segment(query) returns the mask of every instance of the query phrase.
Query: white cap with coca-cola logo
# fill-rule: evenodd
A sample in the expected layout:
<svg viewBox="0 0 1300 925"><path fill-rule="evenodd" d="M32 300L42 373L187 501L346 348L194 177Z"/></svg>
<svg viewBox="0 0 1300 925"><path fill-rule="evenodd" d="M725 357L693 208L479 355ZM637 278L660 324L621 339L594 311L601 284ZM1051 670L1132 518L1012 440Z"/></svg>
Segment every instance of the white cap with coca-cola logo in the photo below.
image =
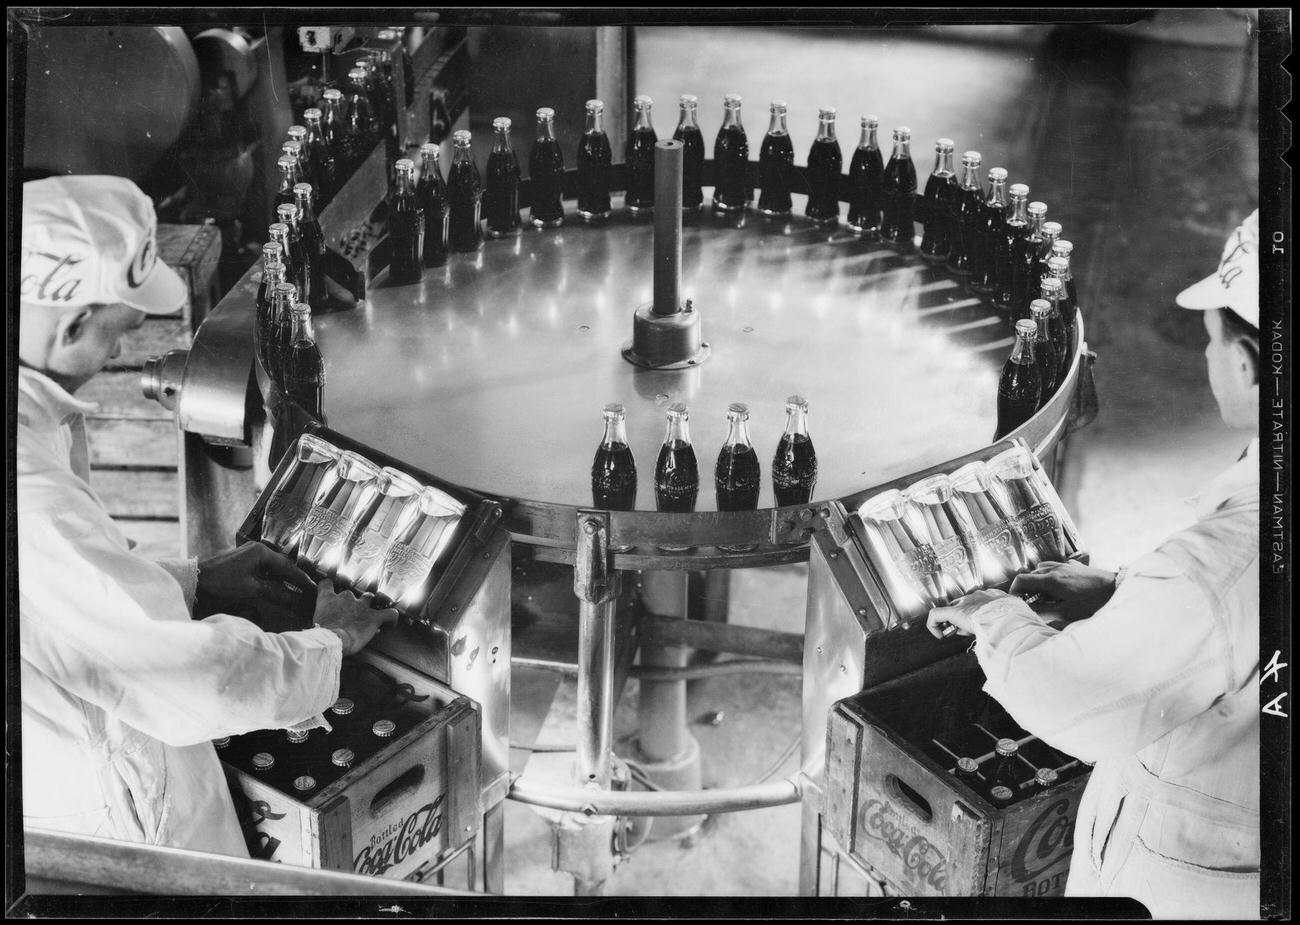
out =
<svg viewBox="0 0 1300 925"><path fill-rule="evenodd" d="M1229 236L1224 246L1218 271L1179 293L1174 301L1183 308L1202 310L1228 308L1255 328L1259 328L1259 212L1255 209Z"/></svg>
<svg viewBox="0 0 1300 925"><path fill-rule="evenodd" d="M130 180L113 176L58 176L23 184L20 302L62 308L121 302L148 314L169 314L181 309L188 296L187 287L172 269L159 260L156 239L156 214L149 198Z"/></svg>

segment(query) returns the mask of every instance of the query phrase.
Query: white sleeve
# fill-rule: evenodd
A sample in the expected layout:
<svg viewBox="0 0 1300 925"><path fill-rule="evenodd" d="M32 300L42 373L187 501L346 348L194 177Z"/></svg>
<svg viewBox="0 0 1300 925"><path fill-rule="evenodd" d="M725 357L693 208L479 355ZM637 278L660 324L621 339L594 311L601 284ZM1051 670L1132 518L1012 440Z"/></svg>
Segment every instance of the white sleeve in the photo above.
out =
<svg viewBox="0 0 1300 925"><path fill-rule="evenodd" d="M178 583L159 565L130 552L119 530L88 493L47 484L19 493L19 571L21 656L70 692L167 744L182 746L257 729L288 727L325 710L337 697L342 651L340 637L325 628L278 634L266 633L247 620L223 614L193 622Z"/></svg>
<svg viewBox="0 0 1300 925"><path fill-rule="evenodd" d="M1017 598L999 598L974 614L975 652L986 675L985 689L1027 730L1067 753L1086 760L1133 754L1209 707L1226 689L1222 647L1218 646L1211 604L1204 592L1163 554L1154 551L1131 565L1125 579L1108 604L1090 618L1070 624L1061 631L1054 630Z"/></svg>
<svg viewBox="0 0 1300 925"><path fill-rule="evenodd" d="M195 556L187 559L163 559L155 560L157 564L171 575L181 587L184 600L188 609L192 612L196 600L198 579L198 560Z"/></svg>

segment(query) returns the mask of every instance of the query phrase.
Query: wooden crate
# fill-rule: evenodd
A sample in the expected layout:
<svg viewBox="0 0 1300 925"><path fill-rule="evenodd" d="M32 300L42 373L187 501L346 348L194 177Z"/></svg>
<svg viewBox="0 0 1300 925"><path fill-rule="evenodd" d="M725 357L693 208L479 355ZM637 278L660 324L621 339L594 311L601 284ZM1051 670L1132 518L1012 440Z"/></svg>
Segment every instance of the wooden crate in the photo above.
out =
<svg viewBox="0 0 1300 925"><path fill-rule="evenodd" d="M837 703L828 722L825 788L822 811L827 832L857 860L881 876L896 894L916 896L1062 896L1072 851L1074 822L1089 768L1028 735L982 690L983 676L973 655L953 656ZM997 737L1021 739L1027 777L1035 765L1061 768L1059 782L1047 789L1024 788L1016 802L1000 808L950 773L956 761L934 741L977 760L990 754ZM982 761L981 772L987 774L992 761Z"/></svg>
<svg viewBox="0 0 1300 925"><path fill-rule="evenodd" d="M284 730L266 731L235 737L219 750L254 857L296 865L400 879L420 879L474 839L483 824L479 780L481 730L479 709L467 698L379 653L368 651L346 660L341 694L357 701L351 717L328 715L335 731L313 730L305 743L292 744ZM396 718L399 734L368 752L352 734L367 735L375 719ZM381 675L391 679L391 690L406 689L419 700L377 709L375 688L384 686ZM332 766L328 756L345 742L357 752L356 762L346 770ZM277 760L270 772L253 771L251 757L258 752L270 752ZM307 792L296 790L292 782L303 774L315 778L318 786Z"/></svg>

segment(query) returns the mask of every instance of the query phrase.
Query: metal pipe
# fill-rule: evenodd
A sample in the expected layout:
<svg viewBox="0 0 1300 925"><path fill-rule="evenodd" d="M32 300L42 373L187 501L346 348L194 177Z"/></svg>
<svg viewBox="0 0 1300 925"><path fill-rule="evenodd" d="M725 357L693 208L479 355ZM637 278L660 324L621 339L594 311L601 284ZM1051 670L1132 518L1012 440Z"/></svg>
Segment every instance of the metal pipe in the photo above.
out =
<svg viewBox="0 0 1300 925"><path fill-rule="evenodd" d="M685 680L657 677L652 673L640 676L638 708L640 754L650 762L670 761L683 755L688 747L686 688ZM685 619L687 614L687 573L680 571L653 571L642 574L642 599L647 609L661 616ZM640 664L646 668L674 672L685 668L687 652L683 646L643 645L640 650Z"/></svg>
<svg viewBox="0 0 1300 925"><path fill-rule="evenodd" d="M706 665L677 668L667 668L644 666L632 666L631 676L643 681L686 681L719 676L751 673L799 676L803 673L801 666L789 663L763 660L736 660Z"/></svg>
<svg viewBox="0 0 1300 925"><path fill-rule="evenodd" d="M672 315L681 312L682 214L683 143L677 140L667 139L656 142L654 158L654 187L653 286L653 310L656 315Z"/></svg>
<svg viewBox="0 0 1300 925"><path fill-rule="evenodd" d="M612 746L614 701L613 695L614 653L613 625L615 600L594 603L579 600L579 639L577 693L578 715L577 771L580 780L604 788L610 785L610 755Z"/></svg>
<svg viewBox="0 0 1300 925"><path fill-rule="evenodd" d="M739 787L703 790L646 792L636 791L599 791L570 788L555 788L532 784L522 777L518 777L512 783L508 798L522 803L590 815L653 816L681 816L746 811L799 802L801 798L800 785L792 779Z"/></svg>

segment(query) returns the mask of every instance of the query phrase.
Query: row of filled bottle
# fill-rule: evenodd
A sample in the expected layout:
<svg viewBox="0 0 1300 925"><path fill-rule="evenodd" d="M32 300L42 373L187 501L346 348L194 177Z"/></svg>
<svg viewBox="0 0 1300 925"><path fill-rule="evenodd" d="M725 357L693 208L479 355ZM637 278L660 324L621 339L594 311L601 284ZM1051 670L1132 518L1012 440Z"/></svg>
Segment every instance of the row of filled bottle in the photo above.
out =
<svg viewBox="0 0 1300 925"><path fill-rule="evenodd" d="M1030 317L1015 320L1015 340L1011 354L1003 366L998 385L994 440L1002 439L1028 421L1034 414L1048 403L1069 373L1075 334L1073 311L1068 315L1061 309L1063 285L1061 279L1049 278L1042 281L1041 297L1030 301Z"/></svg>
<svg viewBox="0 0 1300 925"><path fill-rule="evenodd" d="M657 458L654 476L656 508L661 511L687 513L694 511L700 487L699 467L689 431L689 413L686 405L679 402L668 406L666 434ZM740 511L757 509L761 484L761 465L748 433L749 408L743 403L733 403L727 408L728 434L716 460L714 475L718 511ZM637 491L637 470L626 432L624 405L612 402L604 407L604 433L591 467L593 506L610 510L634 510ZM771 475L775 501L778 506L806 503L811 499L817 476L817 457L807 429L807 402L798 395L786 399L787 424L773 456Z"/></svg>

